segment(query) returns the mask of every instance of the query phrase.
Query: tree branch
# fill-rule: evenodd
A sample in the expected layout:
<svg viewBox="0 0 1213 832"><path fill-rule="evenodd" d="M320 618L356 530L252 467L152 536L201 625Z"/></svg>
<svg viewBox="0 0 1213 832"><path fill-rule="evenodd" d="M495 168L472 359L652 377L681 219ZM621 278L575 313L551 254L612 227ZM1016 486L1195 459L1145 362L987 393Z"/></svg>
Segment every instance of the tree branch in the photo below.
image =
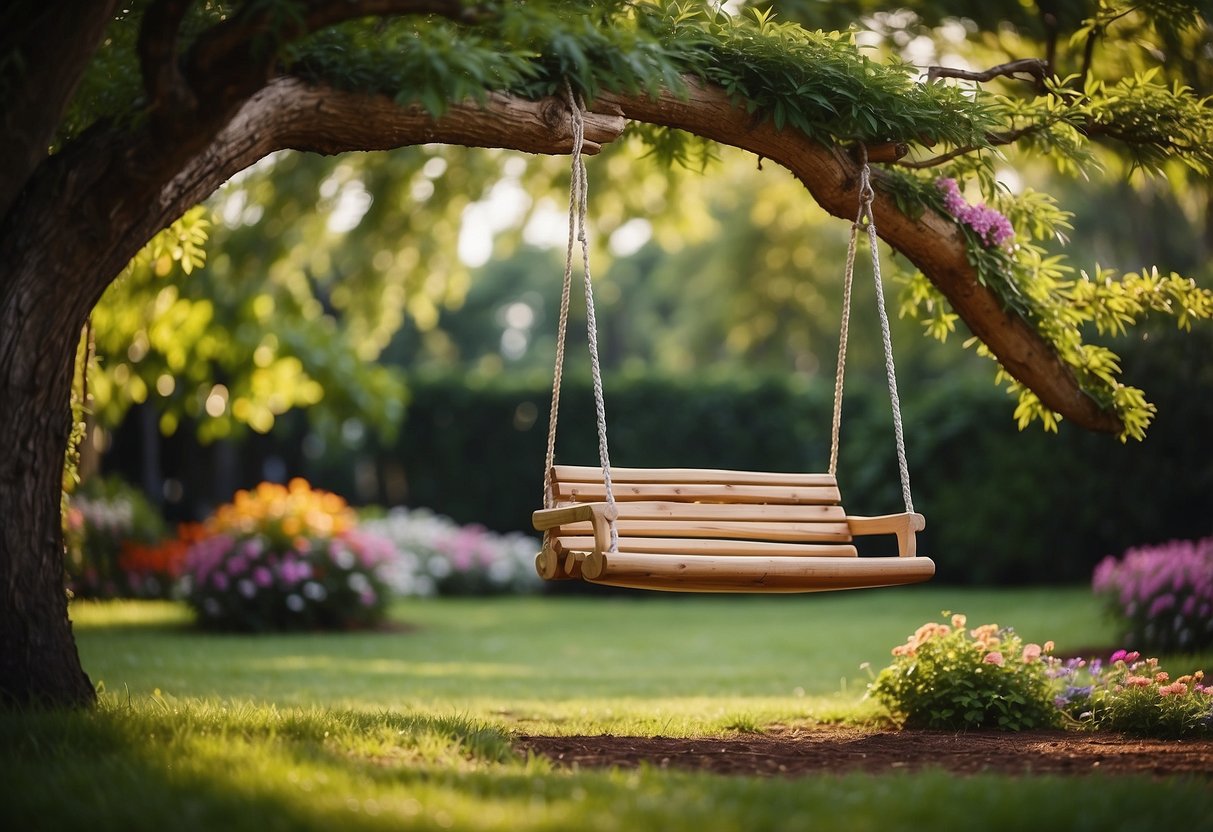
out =
<svg viewBox="0 0 1213 832"><path fill-rule="evenodd" d="M8 0L13 4L4 9L4 26L0 27L0 54L9 62L0 79L0 193L0 226L4 222L18 195L38 166L46 157L57 128L117 6L117 0L65 0L55 3L38 0Z"/></svg>
<svg viewBox="0 0 1213 832"><path fill-rule="evenodd" d="M437 121L417 107L402 108L387 97L332 89L285 77L274 80L249 99L201 153L163 144L146 128L136 141L117 135L92 155L99 157L94 175L74 178L71 192L45 192L43 209L57 222L71 226L66 239L90 239L92 248L81 246L75 279L100 281L74 293L56 284L46 299L64 314L79 314L81 322L108 282L104 275L116 274L146 240L239 171L277 149L292 148L329 154L433 142L514 149L539 153L567 153L572 147L565 106L554 99L532 103L500 95L490 96L485 106L459 104ZM978 281L961 232L954 220L928 210L915 219L902 213L890 193L878 187L873 208L882 238L912 261L945 295L957 313L1013 376L1035 392L1044 404L1083 428L1116 433L1122 428L1115 413L1101 409L1084 391L1054 350L1026 321L1005 309L1000 299ZM758 154L782 164L802 181L819 204L836 217L852 219L858 199L858 168L844 149L824 147L791 130L780 131L735 106L725 91L688 78L685 98L667 91L656 96L602 94L585 116L589 151L619 135L627 118L681 129ZM27 263L31 275L46 273L39 260L52 255L35 247L24 251L0 251L0 258ZM90 238L97 215L104 215L105 239ZM73 310L62 309L61 297L72 297Z"/></svg>
<svg viewBox="0 0 1213 832"><path fill-rule="evenodd" d="M1030 75L1037 86L1043 85L1048 69L1046 61L1035 58L1025 58L1003 64L981 71L974 71L938 66L928 67L927 80L932 81L942 78L954 78L982 82L986 82L998 77L1006 77L1028 80L1018 77L1022 72Z"/></svg>
<svg viewBox="0 0 1213 832"><path fill-rule="evenodd" d="M208 110L230 116L230 107L237 106L266 83L280 46L323 28L360 17L415 14L433 14L456 20L468 19L471 14L459 0L321 0L309 0L297 17L281 18L262 5L250 3L243 6L240 12L210 29L197 40L186 59L186 73L199 98L206 101Z"/></svg>
<svg viewBox="0 0 1213 832"><path fill-rule="evenodd" d="M180 72L177 48L181 23L193 0L156 0L148 8L144 15L138 37L137 48L141 72L152 118L172 119L183 110L193 109L194 99Z"/></svg>
<svg viewBox="0 0 1213 832"><path fill-rule="evenodd" d="M1002 133L986 133L987 145L980 147L973 145L962 146L949 151L924 160L914 160L908 161L896 160L897 165L912 169L925 169L938 166L952 159L978 151L987 146L1000 146L1010 144L1022 137L1043 128L1039 123Z"/></svg>

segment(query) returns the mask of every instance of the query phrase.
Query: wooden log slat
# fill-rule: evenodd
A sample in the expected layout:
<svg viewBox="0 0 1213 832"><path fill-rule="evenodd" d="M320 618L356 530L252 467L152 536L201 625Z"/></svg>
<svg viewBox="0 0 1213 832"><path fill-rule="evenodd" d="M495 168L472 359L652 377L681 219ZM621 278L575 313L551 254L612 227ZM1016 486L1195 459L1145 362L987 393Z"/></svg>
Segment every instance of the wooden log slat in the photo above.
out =
<svg viewBox="0 0 1213 832"><path fill-rule="evenodd" d="M791 504L769 505L752 503L738 504L714 503L696 503L636 500L617 503L618 518L632 520L742 521L773 522L844 522L847 517L845 509L838 505L799 505ZM574 506L585 505L573 502Z"/></svg>
<svg viewBox="0 0 1213 832"><path fill-rule="evenodd" d="M928 558L881 558L721 557L677 558L659 554L619 552L604 556L591 556L581 563L583 577L595 583L632 588L695 592L776 592L789 593L903 585L926 581L934 575L934 563Z"/></svg>
<svg viewBox="0 0 1213 832"><path fill-rule="evenodd" d="M617 502L636 500L650 500L696 502L799 504L831 505L840 503L840 495L837 486L791 486L704 484L647 484L613 483L613 493ZM601 501L605 499L605 485L601 481L581 483L556 483L555 494L557 501L584 502Z"/></svg>
<svg viewBox="0 0 1213 832"><path fill-rule="evenodd" d="M624 518L615 523L620 536L639 537L655 537L724 538L795 542L849 542L851 538L850 527L845 520L833 522L779 522L656 520L635 520ZM592 535L592 527L589 522L560 525L560 534Z"/></svg>
<svg viewBox="0 0 1213 832"><path fill-rule="evenodd" d="M836 477L823 473L795 473L757 472L720 469L650 468L629 468L612 466L611 471L612 483L652 484L663 483L706 484L765 485L806 487L819 486L836 486ZM601 483L603 479L602 468L593 466L555 465L551 470L555 482L574 482Z"/></svg>
<svg viewBox="0 0 1213 832"><path fill-rule="evenodd" d="M620 552L644 552L656 555L717 556L736 556L857 557L857 552L854 545L821 543L817 544L807 543L803 544L740 540L640 537L620 537L618 543ZM576 550L591 552L595 550L593 537L589 535L562 535L554 539L562 551Z"/></svg>

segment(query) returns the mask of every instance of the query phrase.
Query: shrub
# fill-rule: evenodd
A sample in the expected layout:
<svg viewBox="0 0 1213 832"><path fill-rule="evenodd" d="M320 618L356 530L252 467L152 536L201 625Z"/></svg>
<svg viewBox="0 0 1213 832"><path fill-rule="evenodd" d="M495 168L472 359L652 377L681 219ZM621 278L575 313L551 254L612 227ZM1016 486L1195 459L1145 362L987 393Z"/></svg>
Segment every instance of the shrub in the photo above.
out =
<svg viewBox="0 0 1213 832"><path fill-rule="evenodd" d="M1095 568L1092 583L1094 591L1105 598L1107 608L1123 629L1124 644L1138 650L1156 650L1162 652L1196 651L1213 646L1213 537L1195 541L1173 541L1165 544L1128 549L1119 560L1109 555Z"/></svg>
<svg viewBox="0 0 1213 832"><path fill-rule="evenodd" d="M411 510L399 507L391 510L386 516L365 523L364 528L390 539L399 553L387 576L394 591L403 595L486 595L535 592L542 586L533 565L540 543L531 536L515 533L502 535L491 532L477 524L461 526L447 518L424 509Z"/></svg>
<svg viewBox="0 0 1213 832"><path fill-rule="evenodd" d="M1204 672L1200 671L1171 680L1170 675L1159 667L1157 658L1142 659L1139 653L1118 650L1106 665L1097 659L1089 662L1077 659L1058 664L1051 671L1061 687L1054 703L1074 725L1140 735L1172 738L1213 735L1213 686L1204 685Z"/></svg>
<svg viewBox="0 0 1213 832"><path fill-rule="evenodd" d="M895 659L868 685L871 693L908 727L957 730L976 728L1015 730L1053 726L1059 723L1059 714L1054 704L1053 680L1049 678L1047 658L1053 644L1026 644L1011 630L990 623L967 631L965 615L952 615L950 624L928 622L892 651Z"/></svg>
<svg viewBox="0 0 1213 832"><path fill-rule="evenodd" d="M167 566L164 572L151 575L146 571L132 571L130 557L126 553L138 547L157 545L167 536L167 528L162 518L141 492L117 478L91 480L69 498L65 521L66 562L68 585L75 596L97 598L120 597L160 597L167 594L175 577Z"/></svg>
<svg viewBox="0 0 1213 832"><path fill-rule="evenodd" d="M381 572L395 555L390 541L355 529L355 515L340 496L314 489L298 478L286 486L262 483L253 491L239 491L231 504L220 507L206 525L206 535L190 547L186 559L186 596L203 627L244 631L365 628L383 619L389 591Z"/></svg>

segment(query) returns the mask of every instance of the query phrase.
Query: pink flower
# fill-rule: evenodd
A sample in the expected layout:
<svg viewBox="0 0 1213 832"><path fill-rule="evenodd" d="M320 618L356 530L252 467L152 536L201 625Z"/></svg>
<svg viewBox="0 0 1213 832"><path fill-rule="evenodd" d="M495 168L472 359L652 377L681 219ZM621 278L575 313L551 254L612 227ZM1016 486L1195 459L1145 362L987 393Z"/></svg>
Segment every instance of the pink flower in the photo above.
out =
<svg viewBox="0 0 1213 832"><path fill-rule="evenodd" d="M966 625L967 619L965 615L961 614L955 614L952 616L951 623L953 628L958 630L964 628Z"/></svg>
<svg viewBox="0 0 1213 832"><path fill-rule="evenodd" d="M1152 680L1148 677L1136 675L1130 675L1124 680L1126 685L1138 687L1147 687L1152 684Z"/></svg>
<svg viewBox="0 0 1213 832"><path fill-rule="evenodd" d="M983 663L992 664L1000 667L1004 665L1004 658L1000 652L996 651L992 651L987 653L983 660Z"/></svg>
<svg viewBox="0 0 1213 832"><path fill-rule="evenodd" d="M1022 660L1024 663L1029 664L1039 660L1042 652L1041 646L1034 643L1029 643L1023 647Z"/></svg>
<svg viewBox="0 0 1213 832"><path fill-rule="evenodd" d="M1176 682L1172 684L1158 688L1160 696L1183 695L1187 693L1187 686L1180 682Z"/></svg>
<svg viewBox="0 0 1213 832"><path fill-rule="evenodd" d="M961 194L957 182L950 178L941 178L936 180L936 187L943 192L945 208L960 222L973 230L988 245L1001 246L1014 237L1014 231L1008 219L999 212L983 204L977 205L969 205Z"/></svg>

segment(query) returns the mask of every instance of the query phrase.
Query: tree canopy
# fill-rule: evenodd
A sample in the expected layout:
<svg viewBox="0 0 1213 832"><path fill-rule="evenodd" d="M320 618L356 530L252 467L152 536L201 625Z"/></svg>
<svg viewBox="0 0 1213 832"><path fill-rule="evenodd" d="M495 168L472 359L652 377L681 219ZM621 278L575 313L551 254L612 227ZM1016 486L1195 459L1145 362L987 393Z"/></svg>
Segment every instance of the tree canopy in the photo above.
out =
<svg viewBox="0 0 1213 832"><path fill-rule="evenodd" d="M1202 94L1208 73L1175 58L1207 49L1209 27L1194 3L1160 0L1135 3L993 4L969 19L947 3L912 4L917 14L870 12L895 42L934 22L974 37L990 51L1018 56L993 66L957 67L945 51L924 79L903 54L873 52L855 32L806 30L825 4L795 3L728 13L714 5L630 1L513 3L448 0L69 0L56 4L13 0L0 16L0 337L0 430L10 439L0 459L0 514L15 519L0 530L0 697L86 702L93 696L74 652L63 599L58 473L70 435L69 401L78 335L105 290L126 269L127 306L174 314L165 332L144 331L135 355L161 351L166 370L181 365L170 335L190 335L215 368L249 367L234 353L253 350L247 389L218 380L183 391L207 410L241 410L250 424L317 395L320 369L260 338L221 343L207 336L207 300L152 281L166 270L198 266L205 217L188 212L225 181L278 150L292 149L331 154L435 143L565 154L572 146L563 92L567 83L583 99L589 152L633 129L666 161L697 155L703 140L730 144L788 167L829 214L853 219L862 155L878 165L873 213L883 238L921 271L910 302L941 337L963 320L1018 394L1020 420L1065 418L1091 429L1140 438L1153 412L1142 391L1121 382L1115 355L1086 336L1131 327L1148 314L1170 315L1182 326L1213 313L1213 295L1186 277L1148 268L1122 276L1102 267L1076 272L1051 248L1066 231L1068 216L1044 193L1000 189L998 162L1012 145L1049 158L1063 171L1091 171L1109 146L1132 167L1176 177L1207 177L1213 158L1213 110ZM253 297L249 312L255 319L290 309L321 322L340 305L336 282L325 310L313 281L322 264L311 258L286 269L272 307ZM308 375L283 399L253 389L302 368ZM383 338L375 327L348 340L357 355L370 355ZM367 303L347 291L342 312L355 321ZM402 264L389 252L372 270L389 275Z"/></svg>

